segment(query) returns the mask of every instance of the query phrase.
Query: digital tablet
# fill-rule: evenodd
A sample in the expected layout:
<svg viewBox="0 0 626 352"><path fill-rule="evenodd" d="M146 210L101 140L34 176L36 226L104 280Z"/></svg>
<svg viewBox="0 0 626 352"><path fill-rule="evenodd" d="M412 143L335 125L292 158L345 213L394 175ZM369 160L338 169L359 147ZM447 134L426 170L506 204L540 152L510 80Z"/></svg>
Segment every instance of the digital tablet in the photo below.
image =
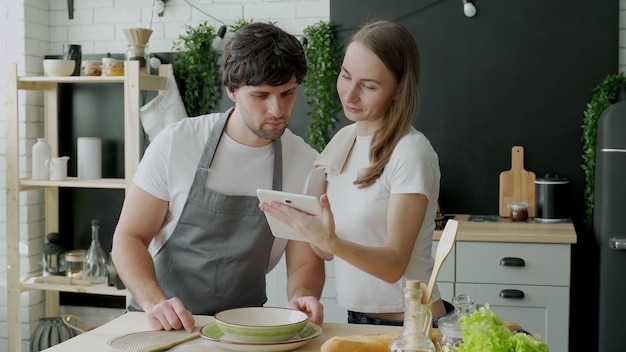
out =
<svg viewBox="0 0 626 352"><path fill-rule="evenodd" d="M313 215L320 215L322 211L321 203L318 197L313 196L273 190L257 189L257 193L259 200L263 202L276 201L290 206L306 213ZM265 215L273 235L280 238L303 241L309 241L304 235L300 234L286 224L266 213Z"/></svg>

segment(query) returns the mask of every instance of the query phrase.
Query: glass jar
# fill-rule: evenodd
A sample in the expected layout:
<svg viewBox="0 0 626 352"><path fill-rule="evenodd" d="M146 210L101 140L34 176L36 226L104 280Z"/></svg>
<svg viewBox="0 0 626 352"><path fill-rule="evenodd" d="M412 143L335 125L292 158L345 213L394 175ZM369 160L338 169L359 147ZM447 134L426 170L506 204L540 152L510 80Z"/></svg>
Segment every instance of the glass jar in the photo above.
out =
<svg viewBox="0 0 626 352"><path fill-rule="evenodd" d="M140 68L145 68L149 53L148 52L148 44L141 45L137 44L128 44L125 57L127 61L136 60L140 62Z"/></svg>
<svg viewBox="0 0 626 352"><path fill-rule="evenodd" d="M522 222L527 221L529 215L528 214L528 210L529 204L526 202L520 202L516 203L510 203L508 206L510 210L510 217L512 221L517 222Z"/></svg>
<svg viewBox="0 0 626 352"><path fill-rule="evenodd" d="M463 333L459 319L464 315L470 315L474 307L474 300L470 297L464 294L461 294L453 298L452 302L455 307L455 311L452 313L443 317L438 320L439 333L437 336L437 347L439 352L456 352L463 341Z"/></svg>
<svg viewBox="0 0 626 352"><path fill-rule="evenodd" d="M74 279L82 279L83 275L84 264L86 256L86 250L73 250L65 253L66 273L67 276Z"/></svg>

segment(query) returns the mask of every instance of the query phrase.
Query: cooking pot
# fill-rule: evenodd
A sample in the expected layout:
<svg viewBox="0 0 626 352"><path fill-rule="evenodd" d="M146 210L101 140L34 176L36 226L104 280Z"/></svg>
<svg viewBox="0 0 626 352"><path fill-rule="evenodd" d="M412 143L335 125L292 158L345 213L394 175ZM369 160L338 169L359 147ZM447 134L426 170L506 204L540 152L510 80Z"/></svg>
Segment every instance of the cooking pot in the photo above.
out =
<svg viewBox="0 0 626 352"><path fill-rule="evenodd" d="M542 222L555 222L565 220L570 218L570 183L568 179L561 177L556 173L547 173L544 178L538 178L535 180L536 190L536 209L535 220Z"/></svg>

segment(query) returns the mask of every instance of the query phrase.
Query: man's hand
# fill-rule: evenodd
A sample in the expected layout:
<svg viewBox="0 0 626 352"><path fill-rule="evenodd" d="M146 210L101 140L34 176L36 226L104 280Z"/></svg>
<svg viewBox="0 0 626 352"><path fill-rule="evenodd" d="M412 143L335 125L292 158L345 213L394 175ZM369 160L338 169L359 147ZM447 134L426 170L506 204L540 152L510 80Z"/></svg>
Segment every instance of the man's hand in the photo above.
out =
<svg viewBox="0 0 626 352"><path fill-rule="evenodd" d="M175 297L164 301L162 301L153 306L148 310L146 310L149 326L156 330L179 330L184 329L189 332L193 332L195 328L195 320L190 311L187 310L181 300Z"/></svg>
<svg viewBox="0 0 626 352"><path fill-rule="evenodd" d="M312 296L303 296L301 297L297 297L291 300L287 305L288 308L297 309L305 313L309 316L310 321L316 324L320 325L323 323L324 313L324 308L322 304L316 297Z"/></svg>

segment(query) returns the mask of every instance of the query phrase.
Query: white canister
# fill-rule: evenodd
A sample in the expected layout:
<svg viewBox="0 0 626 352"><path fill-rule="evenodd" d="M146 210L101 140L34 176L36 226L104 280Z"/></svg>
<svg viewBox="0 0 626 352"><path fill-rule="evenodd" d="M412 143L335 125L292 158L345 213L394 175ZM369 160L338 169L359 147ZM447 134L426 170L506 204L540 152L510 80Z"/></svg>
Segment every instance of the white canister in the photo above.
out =
<svg viewBox="0 0 626 352"><path fill-rule="evenodd" d="M49 169L47 165L47 160L51 158L51 149L50 145L46 142L45 138L38 138L32 149L32 180L50 180L50 174Z"/></svg>
<svg viewBox="0 0 626 352"><path fill-rule="evenodd" d="M77 177L80 179L97 179L102 178L102 140L98 137L79 137L77 141Z"/></svg>

